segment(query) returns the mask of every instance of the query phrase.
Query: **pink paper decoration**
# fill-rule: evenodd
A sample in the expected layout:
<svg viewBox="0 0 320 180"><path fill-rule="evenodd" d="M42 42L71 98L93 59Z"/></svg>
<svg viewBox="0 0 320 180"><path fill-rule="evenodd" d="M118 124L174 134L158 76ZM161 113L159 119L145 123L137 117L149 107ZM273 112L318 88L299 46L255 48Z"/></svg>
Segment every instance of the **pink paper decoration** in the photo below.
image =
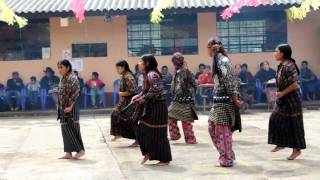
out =
<svg viewBox="0 0 320 180"><path fill-rule="evenodd" d="M75 16L78 20L79 23L82 23L85 19L85 5L84 0L72 0L70 5L69 7L70 11L71 9L75 15Z"/></svg>
<svg viewBox="0 0 320 180"><path fill-rule="evenodd" d="M232 14L240 13L240 9L245 6L250 7L256 7L260 5L266 5L271 3L271 0L239 0L234 4L232 4L224 10L222 12L220 16L225 20L231 19L230 18L234 15Z"/></svg>

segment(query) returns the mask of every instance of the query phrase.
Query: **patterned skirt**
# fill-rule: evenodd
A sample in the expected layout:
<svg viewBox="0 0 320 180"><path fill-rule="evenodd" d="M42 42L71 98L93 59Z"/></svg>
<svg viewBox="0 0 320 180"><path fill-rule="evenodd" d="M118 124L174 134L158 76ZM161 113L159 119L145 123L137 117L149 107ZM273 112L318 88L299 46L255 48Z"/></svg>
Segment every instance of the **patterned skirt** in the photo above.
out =
<svg viewBox="0 0 320 180"><path fill-rule="evenodd" d="M306 147L304 128L303 119L301 96L299 91L294 91L285 96L278 100L275 109L271 115L269 122L269 126L268 143L283 147L295 148L300 149L305 149Z"/></svg>
<svg viewBox="0 0 320 180"><path fill-rule="evenodd" d="M80 130L79 117L79 111L77 106L75 106L75 107L71 113L70 112L70 117L66 118L60 118L61 129L62 133L64 148L64 152L79 152L82 150L84 150L84 147L82 139Z"/></svg>
<svg viewBox="0 0 320 180"><path fill-rule="evenodd" d="M228 102L224 103L215 103L210 111L209 116L209 120L213 121L215 124L220 125L228 126L232 126L232 122L236 121L235 120L235 107L233 103L231 102Z"/></svg>
<svg viewBox="0 0 320 180"><path fill-rule="evenodd" d="M198 117L196 113L196 109L194 104L192 103L181 103L174 101L173 100L168 108L168 116L171 118L182 121L186 121L193 122L194 120L198 120Z"/></svg>
<svg viewBox="0 0 320 180"><path fill-rule="evenodd" d="M166 103L163 99L163 101L157 101L153 103L145 104L145 114L139 124L138 139L140 146L141 151L143 155L149 155L150 160L156 160L164 162L168 162L172 160L171 151L169 142L168 137L168 112Z"/></svg>

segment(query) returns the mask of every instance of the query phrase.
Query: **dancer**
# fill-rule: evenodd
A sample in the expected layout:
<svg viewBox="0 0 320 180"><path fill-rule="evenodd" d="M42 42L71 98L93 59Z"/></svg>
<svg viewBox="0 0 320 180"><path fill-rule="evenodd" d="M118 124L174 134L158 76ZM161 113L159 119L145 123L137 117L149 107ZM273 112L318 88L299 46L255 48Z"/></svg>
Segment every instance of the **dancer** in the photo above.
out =
<svg viewBox="0 0 320 180"><path fill-rule="evenodd" d="M144 104L144 111L141 118L139 125L138 135L138 139L140 146L141 152L144 157L141 163L142 164L149 160L156 160L161 161L156 165L168 165L172 159L171 155L171 151L169 141L167 136L168 124L168 112L166 103L165 98L163 95L163 84L162 80L161 75L157 68L158 64L154 56L152 55L144 55L139 63L141 72L144 77L143 85L143 89L140 94L133 97L133 101L140 104Z"/></svg>
<svg viewBox="0 0 320 180"><path fill-rule="evenodd" d="M111 129L110 133L115 137L111 141L115 141L121 137L131 139L136 139L136 135L137 125L136 126L122 120L119 114L121 110L127 106L131 101L132 97L135 95L136 91L136 82L135 78L130 69L128 63L124 60L120 60L116 65L117 73L122 76L121 77L120 81L119 90L120 101L116 108L114 110L111 115ZM136 141L131 145L128 147L136 147L138 146L138 142Z"/></svg>
<svg viewBox="0 0 320 180"><path fill-rule="evenodd" d="M293 148L292 154L286 160L294 160L301 154L301 150L306 148L302 109L301 95L299 89L298 79L299 71L294 59L291 57L292 53L291 47L287 44L282 44L277 47L275 54L275 59L280 62L277 72L277 79L276 83L277 87L277 91L276 95L277 97L276 106L270 118L269 123L269 130L268 143L276 145L276 147L270 152L276 152L285 148L286 147Z"/></svg>
<svg viewBox="0 0 320 180"><path fill-rule="evenodd" d="M213 58L213 71L215 86L214 104L210 112L209 121L209 126L208 130L214 144L218 151L220 155L219 160L219 166L225 167L229 167L233 166L233 162L235 159L235 155L232 148L232 131L238 130L241 131L241 121L239 112L237 107L241 107L242 103L239 99L239 95L234 80L232 72L232 66L230 61L227 55L221 42L218 41L214 38L209 40L207 47L209 56Z"/></svg>
<svg viewBox="0 0 320 180"><path fill-rule="evenodd" d="M72 72L72 68L71 63L67 60L63 60L58 63L59 72L62 77L59 85L58 108L58 119L60 121L62 132L64 147L65 155L59 159L78 159L85 155L85 151L80 131L79 116L79 110L77 106L77 102L80 92L80 87L77 76ZM77 152L73 157L72 152Z"/></svg>
<svg viewBox="0 0 320 180"><path fill-rule="evenodd" d="M198 120L194 100L194 94L196 90L197 84L194 75L189 71L185 65L184 56L180 53L175 53L172 58L172 62L175 68L176 73L175 74L172 87L173 93L173 100L168 108L169 112L169 128L170 136L171 140L177 140L181 138L178 125L177 126L177 121L182 121L182 127L184 132L185 142L188 144L197 144L196 138L194 135L192 123L196 120Z"/></svg>

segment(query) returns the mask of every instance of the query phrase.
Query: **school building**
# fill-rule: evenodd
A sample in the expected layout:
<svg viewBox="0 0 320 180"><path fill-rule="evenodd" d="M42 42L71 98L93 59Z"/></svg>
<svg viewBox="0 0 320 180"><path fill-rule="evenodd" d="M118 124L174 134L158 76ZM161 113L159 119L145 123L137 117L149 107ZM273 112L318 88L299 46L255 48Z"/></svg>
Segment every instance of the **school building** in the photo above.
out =
<svg viewBox="0 0 320 180"><path fill-rule="evenodd" d="M154 53L160 65L168 65L172 72L171 55L178 50L183 53L191 70L196 71L199 63L210 64L212 60L208 58L206 46L208 38L212 36L218 36L225 45L233 64L244 63L249 64L249 70L255 73L262 61L268 60L273 68L277 68L273 56L273 52L276 46L281 43L288 43L292 45L295 57L299 63L303 60L308 60L312 70L320 76L320 55L319 51L320 33L320 11L311 13L302 21L288 21L284 10L292 5L299 5L302 0L273 0L273 5L264 6L253 8L243 8L241 12L227 21L222 20L220 16L221 11L233 0L175 0L174 8L164 11L166 15L160 24L150 24L150 13L159 0L86 0L86 20L80 25L68 9L69 0L5 0L8 6L20 15L28 18L29 23L23 30L0 23L0 83L4 84L13 71L18 71L25 82L34 75L40 79L43 75L43 71L48 65L56 70L57 61L63 58L71 58L80 71L80 76L87 80L91 77L91 73L95 71L99 73L101 79L106 83L109 94L113 91L112 83L118 78L114 65L120 59L127 59L133 69L140 56L145 53Z"/></svg>

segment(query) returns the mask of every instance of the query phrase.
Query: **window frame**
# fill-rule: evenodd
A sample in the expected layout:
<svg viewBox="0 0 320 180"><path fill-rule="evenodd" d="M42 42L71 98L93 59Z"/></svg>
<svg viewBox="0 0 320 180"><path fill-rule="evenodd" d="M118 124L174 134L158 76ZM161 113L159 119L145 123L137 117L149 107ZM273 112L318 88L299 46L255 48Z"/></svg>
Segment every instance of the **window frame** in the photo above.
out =
<svg viewBox="0 0 320 180"><path fill-rule="evenodd" d="M108 43L106 42L98 42L90 43L84 42L81 42L77 43L72 43L71 46L71 54L72 58L103 58L108 57ZM105 55L97 56L92 56L91 51L92 53L91 49L93 45L94 46L95 45L104 45L105 47ZM77 46L85 46L85 45L89 46L87 47L88 49L86 53L88 53L88 55L86 56L75 56L75 54L74 47Z"/></svg>

